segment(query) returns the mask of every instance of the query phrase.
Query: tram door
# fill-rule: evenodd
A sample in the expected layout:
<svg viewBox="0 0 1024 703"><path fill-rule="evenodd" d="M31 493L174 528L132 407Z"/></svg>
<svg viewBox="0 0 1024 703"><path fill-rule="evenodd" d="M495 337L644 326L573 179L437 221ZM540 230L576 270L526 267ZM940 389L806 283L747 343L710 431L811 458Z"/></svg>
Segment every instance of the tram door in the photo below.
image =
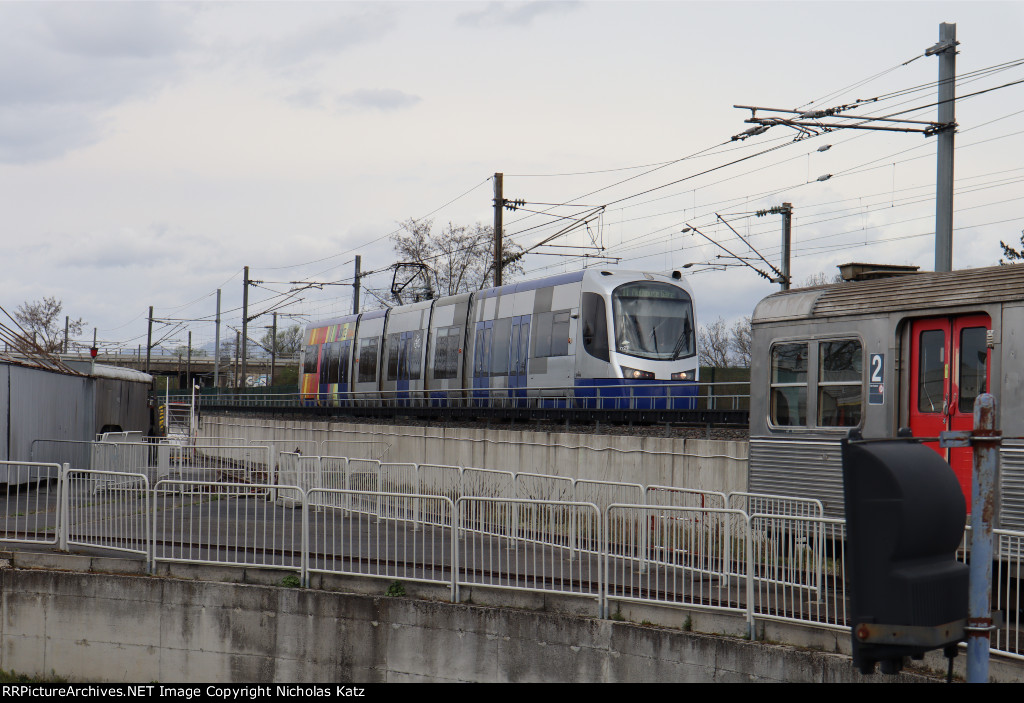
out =
<svg viewBox="0 0 1024 703"><path fill-rule="evenodd" d="M518 398L524 398L527 384L527 369L529 345L529 336L531 315L513 317L510 345L508 380L509 395ZM519 401L512 403L518 407Z"/></svg>
<svg viewBox="0 0 1024 703"><path fill-rule="evenodd" d="M988 315L963 316L919 320L912 323L911 338L910 428L915 436L934 437L947 430L970 430L973 426L973 409L975 398L989 389L990 353L987 344L987 333L991 326ZM969 513L971 508L972 448L941 449L937 442L926 443L947 460L957 476L966 499Z"/></svg>
<svg viewBox="0 0 1024 703"><path fill-rule="evenodd" d="M475 336L473 372L474 405L487 406L490 395L491 344L493 329L493 321L482 321L477 323Z"/></svg>

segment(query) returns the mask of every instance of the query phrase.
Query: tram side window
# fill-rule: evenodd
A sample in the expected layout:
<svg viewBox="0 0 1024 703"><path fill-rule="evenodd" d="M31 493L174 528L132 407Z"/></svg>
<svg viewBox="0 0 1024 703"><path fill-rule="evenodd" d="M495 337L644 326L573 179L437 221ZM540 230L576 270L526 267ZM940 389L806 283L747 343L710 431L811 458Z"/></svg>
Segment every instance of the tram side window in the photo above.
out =
<svg viewBox="0 0 1024 703"><path fill-rule="evenodd" d="M777 344L771 351L771 377L770 412L772 424L778 426L807 426L807 393L808 347L807 343Z"/></svg>
<svg viewBox="0 0 1024 703"><path fill-rule="evenodd" d="M863 392L863 357L861 344L858 340L827 341L819 344L818 397L818 426L827 427L854 427L860 424L862 414Z"/></svg>
<svg viewBox="0 0 1024 703"><path fill-rule="evenodd" d="M554 313L552 320L551 347L551 356L564 356L568 355L570 316L569 311Z"/></svg>
<svg viewBox="0 0 1024 703"><path fill-rule="evenodd" d="M303 364L303 374L313 374L317 373L319 350L319 345L309 345L305 348Z"/></svg>
<svg viewBox="0 0 1024 703"><path fill-rule="evenodd" d="M494 321L493 328L490 376L504 376L508 374L512 324L512 318L503 318Z"/></svg>
<svg viewBox="0 0 1024 703"><path fill-rule="evenodd" d="M969 413L973 412L974 403L978 395L987 392L987 329L983 327L961 329L959 366L958 375L959 397L958 403L960 412Z"/></svg>
<svg viewBox="0 0 1024 703"><path fill-rule="evenodd" d="M391 381L399 379L399 354L400 334L396 333L387 336L387 380Z"/></svg>
<svg viewBox="0 0 1024 703"><path fill-rule="evenodd" d="M377 374L379 336L360 340L359 344L358 371L358 382L376 382Z"/></svg>
<svg viewBox="0 0 1024 703"><path fill-rule="evenodd" d="M349 357L350 345L349 343L339 343L340 348L339 351L340 355L339 372L339 383L349 383L349 367L350 361Z"/></svg>
<svg viewBox="0 0 1024 703"><path fill-rule="evenodd" d="M457 364L460 339L460 328L457 326L437 329L435 345L435 352L433 366L435 379L449 379L457 377Z"/></svg>
<svg viewBox="0 0 1024 703"><path fill-rule="evenodd" d="M582 297L581 314L583 325L582 335L585 349L589 354L603 361L609 361L609 348L605 301L599 294L585 292Z"/></svg>
<svg viewBox="0 0 1024 703"><path fill-rule="evenodd" d="M421 372L423 351L422 347L423 337L423 330L416 330L406 338L405 355L407 365L408 379L413 380L420 380Z"/></svg>
<svg viewBox="0 0 1024 703"><path fill-rule="evenodd" d="M474 377L483 377L489 374L488 362L490 350L491 334L491 329L482 327L477 329L475 341L474 368Z"/></svg>
<svg viewBox="0 0 1024 703"><path fill-rule="evenodd" d="M535 316L534 345L534 357L539 358L551 356L551 336L552 312L539 313Z"/></svg>
<svg viewBox="0 0 1024 703"><path fill-rule="evenodd" d="M341 352L341 342L332 342L324 345L324 350L320 373L320 384L335 384L339 382L339 368Z"/></svg>
<svg viewBox="0 0 1024 703"><path fill-rule="evenodd" d="M569 351L570 310L540 313L535 315L534 338L534 358L561 356L567 356Z"/></svg>

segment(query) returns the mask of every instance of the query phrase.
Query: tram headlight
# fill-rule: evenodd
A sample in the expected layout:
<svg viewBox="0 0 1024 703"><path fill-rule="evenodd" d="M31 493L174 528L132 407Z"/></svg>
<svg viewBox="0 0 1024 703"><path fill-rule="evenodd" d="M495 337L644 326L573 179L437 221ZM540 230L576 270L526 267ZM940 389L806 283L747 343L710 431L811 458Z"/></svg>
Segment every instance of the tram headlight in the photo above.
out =
<svg viewBox="0 0 1024 703"><path fill-rule="evenodd" d="M623 366L621 368L623 374L623 378L635 380L651 380L655 378L654 372L641 370L629 367Z"/></svg>
<svg viewBox="0 0 1024 703"><path fill-rule="evenodd" d="M671 380L678 381L682 381L693 380L694 376L695 375L693 371L685 371L681 372L676 372L671 374Z"/></svg>

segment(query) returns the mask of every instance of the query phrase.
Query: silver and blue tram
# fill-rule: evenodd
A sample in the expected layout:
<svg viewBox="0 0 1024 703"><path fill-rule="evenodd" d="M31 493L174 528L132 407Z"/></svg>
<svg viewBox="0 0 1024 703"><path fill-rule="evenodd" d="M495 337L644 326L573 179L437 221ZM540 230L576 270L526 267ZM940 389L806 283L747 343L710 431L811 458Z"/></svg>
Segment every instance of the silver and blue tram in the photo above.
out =
<svg viewBox="0 0 1024 703"><path fill-rule="evenodd" d="M696 328L692 293L678 271L669 275L591 269L308 324L298 384L306 402L329 403L396 401L402 403L509 405L524 407L694 408L698 372Z"/></svg>

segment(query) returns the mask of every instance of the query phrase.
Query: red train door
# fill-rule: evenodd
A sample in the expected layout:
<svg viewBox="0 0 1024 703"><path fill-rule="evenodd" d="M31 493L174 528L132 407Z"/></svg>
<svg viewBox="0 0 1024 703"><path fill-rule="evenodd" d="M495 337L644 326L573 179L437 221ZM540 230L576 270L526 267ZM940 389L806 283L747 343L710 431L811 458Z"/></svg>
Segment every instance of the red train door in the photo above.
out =
<svg viewBox="0 0 1024 703"><path fill-rule="evenodd" d="M973 428L973 406L975 398L989 388L989 350L987 344L987 333L991 326L989 316L982 314L919 320L912 323L911 333L910 426L914 436L936 437L944 430L968 430ZM971 493L972 450L968 448L941 449L936 441L926 444L943 456L950 464L958 478L970 511Z"/></svg>

